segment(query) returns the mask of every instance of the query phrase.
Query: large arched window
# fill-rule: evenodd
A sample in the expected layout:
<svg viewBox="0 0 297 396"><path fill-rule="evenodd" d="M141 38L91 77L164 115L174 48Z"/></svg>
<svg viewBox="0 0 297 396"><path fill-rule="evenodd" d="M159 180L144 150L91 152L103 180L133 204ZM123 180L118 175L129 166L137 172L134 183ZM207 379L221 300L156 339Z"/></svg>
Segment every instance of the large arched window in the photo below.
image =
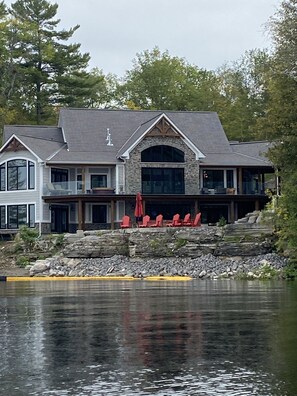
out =
<svg viewBox="0 0 297 396"><path fill-rule="evenodd" d="M35 164L31 161L24 159L14 159L1 164L0 167L0 191L11 191L20 190L35 189Z"/></svg>
<svg viewBox="0 0 297 396"><path fill-rule="evenodd" d="M180 150L174 147L165 145L159 145L157 146L153 146L148 148L141 153L141 161L144 162L171 162L180 163L184 162L184 153Z"/></svg>

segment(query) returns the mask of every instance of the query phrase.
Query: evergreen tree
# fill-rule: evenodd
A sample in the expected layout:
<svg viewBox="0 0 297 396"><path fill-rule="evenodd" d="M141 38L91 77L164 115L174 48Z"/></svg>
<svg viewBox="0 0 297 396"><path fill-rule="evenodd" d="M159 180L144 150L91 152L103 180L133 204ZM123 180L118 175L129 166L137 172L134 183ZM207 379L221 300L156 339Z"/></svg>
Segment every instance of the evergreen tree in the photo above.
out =
<svg viewBox="0 0 297 396"><path fill-rule="evenodd" d="M80 97L81 91L89 89L89 81L86 82L87 74L85 69L89 63L89 54L80 54L80 44L66 44L79 27L78 25L68 30L57 30L60 19L55 19L57 13L58 5L45 0L18 0L10 6L11 17L10 28L11 36L14 40L13 60L16 68L19 83L18 92L24 107L30 114L37 124L48 122L53 113L54 105L73 103L73 98L76 94Z"/></svg>

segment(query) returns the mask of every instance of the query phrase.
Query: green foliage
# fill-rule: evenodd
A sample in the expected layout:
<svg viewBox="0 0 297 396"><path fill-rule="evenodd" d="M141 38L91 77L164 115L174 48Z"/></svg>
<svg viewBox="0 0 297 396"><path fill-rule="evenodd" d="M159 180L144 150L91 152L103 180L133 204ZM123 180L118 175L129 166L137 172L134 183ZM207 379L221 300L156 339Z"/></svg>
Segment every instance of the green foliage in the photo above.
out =
<svg viewBox="0 0 297 396"><path fill-rule="evenodd" d="M169 55L168 51L162 52L156 47L151 51L146 51L139 53L133 63L133 69L127 72L124 80L124 84L120 87L119 91L122 97L123 106L124 105L134 109L146 109L153 110L157 109L172 110L214 110L214 103L215 97L221 95L215 88L216 78L214 73L200 69L198 67L188 64L183 58L173 57Z"/></svg>
<svg viewBox="0 0 297 396"><path fill-rule="evenodd" d="M59 234L56 239L56 244L55 242L56 247L59 247L63 246L64 240L64 234Z"/></svg>
<svg viewBox="0 0 297 396"><path fill-rule="evenodd" d="M30 264L30 262L28 258L24 256L18 256L16 260L16 264L21 267L25 267Z"/></svg>
<svg viewBox="0 0 297 396"><path fill-rule="evenodd" d="M67 44L68 41L79 27L78 25L68 30L57 30L60 19L56 19L58 4L53 4L46 0L16 0L8 10L0 2L0 69L1 75L0 90L0 116L2 107L6 113L12 107L17 112L19 124L24 119L24 123L56 123L56 105L73 105L84 106L93 88L101 80L86 71L90 57L86 54L80 54L80 44ZM5 123L11 122L9 119L5 119Z"/></svg>
<svg viewBox="0 0 297 396"><path fill-rule="evenodd" d="M285 279L289 280L293 280L297 279L297 259L292 260L294 259L290 260L288 265L284 268L283 274Z"/></svg>
<svg viewBox="0 0 297 396"><path fill-rule="evenodd" d="M265 263L257 269L252 272L238 272L235 277L236 279L241 280L268 280L278 278L280 275L280 271L279 271L270 265L271 264Z"/></svg>
<svg viewBox="0 0 297 396"><path fill-rule="evenodd" d="M222 216L221 216L219 220L217 225L220 227L224 227L227 223L226 219Z"/></svg>
<svg viewBox="0 0 297 396"><path fill-rule="evenodd" d="M240 60L235 62L229 66L226 65L217 71L217 75L220 81L220 88L224 100L219 103L217 109L226 133L229 139L243 141L254 140L258 138L259 132L258 122L266 113L268 97L267 90L267 84L269 75L272 65L271 58L266 51L257 50L253 50L245 53Z"/></svg>
<svg viewBox="0 0 297 396"><path fill-rule="evenodd" d="M185 246L186 244L187 246L188 241L185 239L180 238L176 240L175 244L175 248L176 250L181 248Z"/></svg>
<svg viewBox="0 0 297 396"><path fill-rule="evenodd" d="M297 51L297 37L296 33L297 25L297 0L283 0L279 9L275 16L270 20L270 28L275 46L273 58L273 72L270 77L268 88L269 96L269 100L267 113L263 122L267 129L272 131L271 136L276 142L275 146L270 152L270 158L279 170L279 174L281 178L281 195L277 202L277 220L279 241L277 246L282 250L286 250L293 258L297 253L297 164L296 160L297 156L297 73L296 65Z"/></svg>
<svg viewBox="0 0 297 396"><path fill-rule="evenodd" d="M30 228L26 226L21 226L18 235L23 244L25 249L28 250L32 250L33 247L39 234L38 235L38 230L34 228Z"/></svg>

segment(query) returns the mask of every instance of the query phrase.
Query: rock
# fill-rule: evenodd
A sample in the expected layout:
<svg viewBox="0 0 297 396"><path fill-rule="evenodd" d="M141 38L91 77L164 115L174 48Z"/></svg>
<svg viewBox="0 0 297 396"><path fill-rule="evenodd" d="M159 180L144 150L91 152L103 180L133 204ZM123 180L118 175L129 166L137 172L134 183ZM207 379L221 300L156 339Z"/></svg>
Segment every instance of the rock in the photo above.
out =
<svg viewBox="0 0 297 396"><path fill-rule="evenodd" d="M42 273L48 270L49 268L49 266L46 260L37 260L33 266L31 268L29 274L30 272L30 276L33 276L37 274Z"/></svg>

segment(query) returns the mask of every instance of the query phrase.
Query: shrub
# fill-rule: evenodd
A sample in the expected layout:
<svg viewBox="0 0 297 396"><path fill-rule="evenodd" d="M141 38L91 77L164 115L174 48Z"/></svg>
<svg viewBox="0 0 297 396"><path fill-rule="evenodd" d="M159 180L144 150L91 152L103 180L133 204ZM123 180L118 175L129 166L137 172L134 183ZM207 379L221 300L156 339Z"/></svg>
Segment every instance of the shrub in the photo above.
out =
<svg viewBox="0 0 297 396"><path fill-rule="evenodd" d="M39 234L38 233L37 229L33 228L30 228L26 226L22 226L19 231L18 235L24 246L25 250L31 250L34 246L35 242L37 239Z"/></svg>
<svg viewBox="0 0 297 396"><path fill-rule="evenodd" d="M219 227L222 227L226 225L227 223L226 219L222 216L222 218L221 216L217 224Z"/></svg>
<svg viewBox="0 0 297 396"><path fill-rule="evenodd" d="M24 267L30 264L30 262L28 258L29 257L22 256L18 256L16 260L16 264L21 267Z"/></svg>

